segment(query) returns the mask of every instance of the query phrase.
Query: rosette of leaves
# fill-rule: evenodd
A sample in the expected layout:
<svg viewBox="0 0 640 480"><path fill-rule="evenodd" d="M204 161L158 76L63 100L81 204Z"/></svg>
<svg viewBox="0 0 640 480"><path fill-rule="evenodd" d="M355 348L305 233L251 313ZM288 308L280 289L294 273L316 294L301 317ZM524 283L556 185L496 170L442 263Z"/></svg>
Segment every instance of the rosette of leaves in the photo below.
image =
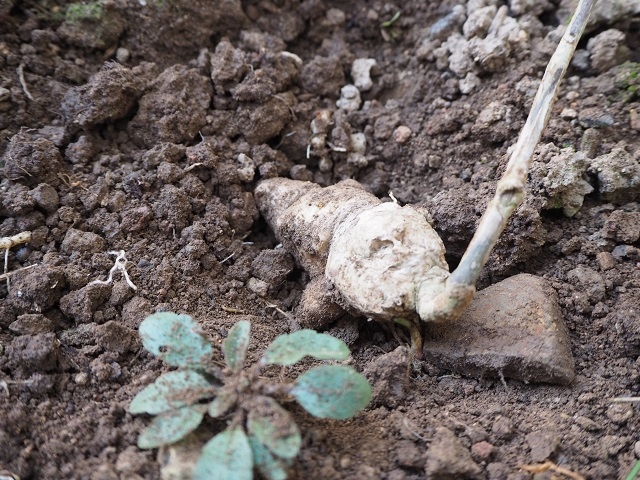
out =
<svg viewBox="0 0 640 480"><path fill-rule="evenodd" d="M196 322L190 316L164 312L154 314L144 319L139 329L144 347L153 354L178 369L161 375L134 397L129 408L130 413L155 415L152 422L141 434L138 441L139 448L153 448L171 444L183 439L198 427L206 415L228 421L228 428L210 439L204 446L193 471L193 479L213 479L236 480L252 479L255 468L267 480L284 480L292 462L299 452L302 443L299 429L291 415L273 397L283 396L292 397L309 413L319 418L348 419L369 404L372 390L366 379L350 367L337 364L325 364L308 370L290 383L279 383L258 376L269 365L291 366L307 356L321 360L345 360L350 355L347 345L337 338L310 330L302 330L279 336L269 345L260 360L249 369L244 368L250 337L250 322L240 320L230 330L221 347L226 368L220 369L213 361L213 348Z"/></svg>

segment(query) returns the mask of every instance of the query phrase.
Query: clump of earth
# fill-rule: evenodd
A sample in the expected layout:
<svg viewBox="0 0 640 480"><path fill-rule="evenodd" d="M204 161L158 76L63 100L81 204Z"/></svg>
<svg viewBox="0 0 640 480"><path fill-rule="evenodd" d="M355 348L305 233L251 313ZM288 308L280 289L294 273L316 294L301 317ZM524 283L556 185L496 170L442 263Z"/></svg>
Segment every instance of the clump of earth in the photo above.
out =
<svg viewBox="0 0 640 480"><path fill-rule="evenodd" d="M0 238L31 231L31 241L11 246L6 267L11 276L0 284L0 472L10 478L155 479L161 475L155 452L137 449L136 439L149 420L127 413L132 396L169 368L143 351L135 330L152 312L173 311L192 315L217 347L237 320L251 320L254 335L248 356L255 360L274 337L300 327L294 315L311 277L279 243L256 207L253 190L260 179L286 177L326 186L352 178L381 199L426 209L445 246L448 265L455 268L500 177L548 61L576 4L572 1L481 0L395 3L387 2L300 0L162 2L114 0L79 3L43 0L0 0ZM532 166L526 198L507 228L483 272L478 307L455 327L470 346L453 350L446 332L431 331L432 354L419 363L408 359L404 335L349 312L327 312L334 320L321 327L349 343L352 366L367 376L375 391L371 406L348 423L319 420L293 409L304 436L302 450L292 467L291 478L410 480L462 478L505 480L555 477L555 465L588 479L624 478L640 455L637 404L612 399L637 396L640 385L640 119L637 2L600 2L576 53ZM552 357L538 369L481 353L517 335L518 325L497 322L490 338L473 324L482 311L523 304L540 305L561 324L560 360ZM129 282L117 267L108 278L117 258L125 259ZM526 304L517 290L531 286ZM221 427L213 423L203 426L214 434Z"/></svg>

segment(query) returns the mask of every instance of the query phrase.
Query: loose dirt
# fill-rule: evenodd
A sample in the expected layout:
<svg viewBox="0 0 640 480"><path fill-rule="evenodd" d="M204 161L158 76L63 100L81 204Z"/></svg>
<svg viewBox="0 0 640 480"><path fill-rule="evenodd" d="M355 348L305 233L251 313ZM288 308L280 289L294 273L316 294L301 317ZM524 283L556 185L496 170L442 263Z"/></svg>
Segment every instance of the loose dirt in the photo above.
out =
<svg viewBox="0 0 640 480"><path fill-rule="evenodd" d="M135 330L146 315L158 311L189 313L201 324L217 348L235 321L248 318L254 327L249 356L254 361L272 339L296 325L286 314L295 308L310 277L281 249L256 208L252 192L258 179L284 176L329 185L346 178L356 179L375 195L427 207L445 244L450 267L456 265L492 193L528 111L535 89L570 9L567 2L512 2L504 26L519 25L501 51L482 41L501 1L468 1L469 13L488 7L470 24L457 2L288 0L105 1L77 4L54 0L0 1L0 152L4 152L0 207L0 237L32 231L32 242L10 249L8 271L32 265L0 286L0 470L24 479L159 479L155 453L136 448L137 436L150 420L126 412L132 397L168 367L142 350ZM527 196L484 270L481 289L522 271L546 278L556 290L576 363L576 379L568 386L522 383L511 379L467 378L424 362L413 367L397 339L378 324L347 316L327 328L351 344L354 368L367 374L374 387L374 403L350 422L319 421L294 408L304 439L290 478L410 480L462 478L517 479L567 478L553 470L534 474L521 467L551 461L588 479L623 478L635 461L640 420L633 403L613 403L613 397L638 396L640 347L639 160L637 64L638 30L638 18L628 13L596 22L581 43L537 153ZM582 153L569 195L547 172L567 147ZM342 91L352 79L353 60L375 58L370 89ZM134 290L117 270L112 283L102 284L122 249ZM332 111L331 121L319 141L310 124L324 108ZM349 140L359 132L367 139L364 154ZM460 56L456 44L474 53ZM612 161L623 167L607 171Z"/></svg>

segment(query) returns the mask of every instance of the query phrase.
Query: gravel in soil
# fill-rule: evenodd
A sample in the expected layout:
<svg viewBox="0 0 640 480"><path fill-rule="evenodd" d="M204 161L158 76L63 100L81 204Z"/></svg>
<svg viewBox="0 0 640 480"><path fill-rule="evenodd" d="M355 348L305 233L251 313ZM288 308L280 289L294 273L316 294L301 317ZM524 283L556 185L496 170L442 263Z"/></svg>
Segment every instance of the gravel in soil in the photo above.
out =
<svg viewBox="0 0 640 480"><path fill-rule="evenodd" d="M154 452L138 450L134 444L149 419L130 415L126 408L135 394L168 368L141 349L135 330L148 313L168 310L192 314L217 347L237 319L251 320L254 334L248 357L253 362L272 339L296 326L295 319L281 314L296 309L310 277L282 250L258 213L252 192L257 180L281 176L328 185L352 177L376 195L427 208L446 247L448 264L455 267L489 199L524 120L545 66L572 9L572 1L534 2L479 0L406 3L314 0L155 2L119 0L74 4L60 0L0 0L0 148L3 173L0 180L0 237L31 231L32 241L10 248L7 269L14 273L0 295L0 468L23 478L125 479L160 478ZM634 404L611 402L614 397L638 395L640 343L640 169L637 19L630 2L601 2L575 57L534 160L526 200L508 226L482 275L482 289L521 272L536 275L555 291L575 362L575 380L563 386L481 376L479 372L462 376L450 366L428 361L412 366L397 339L380 326L345 315L326 328L351 344L354 367L372 379L375 397L370 408L347 422L322 421L294 412L303 433L302 452L293 465L291 478L410 479L486 478L490 480L544 478L519 467L550 461L590 479L619 478L633 466L639 421ZM130 285L119 268L105 283L119 251L125 251Z"/></svg>

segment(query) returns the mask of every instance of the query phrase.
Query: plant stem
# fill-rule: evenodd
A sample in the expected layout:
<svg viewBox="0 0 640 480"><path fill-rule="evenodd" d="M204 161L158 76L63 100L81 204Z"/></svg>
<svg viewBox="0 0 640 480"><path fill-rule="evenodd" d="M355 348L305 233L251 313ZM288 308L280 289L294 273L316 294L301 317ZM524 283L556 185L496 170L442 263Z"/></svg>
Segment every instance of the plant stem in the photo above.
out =
<svg viewBox="0 0 640 480"><path fill-rule="evenodd" d="M410 334L411 346L410 351L411 357L418 360L422 360L423 356L422 348L423 346L423 339L422 332L420 327L417 323L405 318L401 317L397 317L393 319L394 323L402 326L408 329Z"/></svg>
<svg viewBox="0 0 640 480"><path fill-rule="evenodd" d="M635 464L631 471L629 473L625 478L625 480L635 480L638 475L640 472L640 460L638 460Z"/></svg>
<svg viewBox="0 0 640 480"><path fill-rule="evenodd" d="M579 40L584 30L595 0L581 0L555 52L551 58L536 94L529 115L511 155L506 170L498 183L495 195L489 204L471 241L458 267L447 280L445 290L419 313L422 319L435 321L457 318L472 300L476 281L491 252L514 210L522 203L526 186L527 178L534 151L547 124L562 79L567 69Z"/></svg>

